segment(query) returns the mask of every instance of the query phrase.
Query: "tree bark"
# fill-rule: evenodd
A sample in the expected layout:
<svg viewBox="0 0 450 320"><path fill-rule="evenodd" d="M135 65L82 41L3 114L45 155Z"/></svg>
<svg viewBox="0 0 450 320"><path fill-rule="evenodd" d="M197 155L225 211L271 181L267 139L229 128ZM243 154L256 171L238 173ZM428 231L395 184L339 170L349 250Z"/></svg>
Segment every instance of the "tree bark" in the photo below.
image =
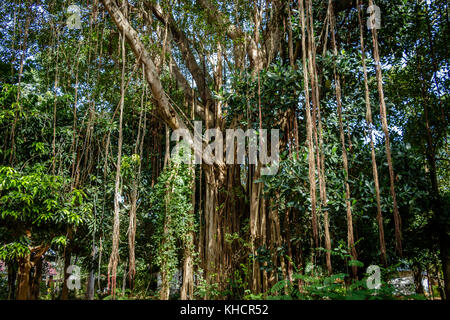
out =
<svg viewBox="0 0 450 320"><path fill-rule="evenodd" d="M19 259L18 283L18 285L17 300L29 300L31 294L30 289L30 274L32 266L32 263L30 258L30 254L28 254L23 257Z"/></svg>
<svg viewBox="0 0 450 320"><path fill-rule="evenodd" d="M121 160L122 154L123 132L122 126L123 122L124 99L125 93L125 82L124 78L126 61L125 40L123 33L122 34L121 42L122 54L122 63L121 86L120 108L119 121L118 153L117 158L115 182L114 203L113 235L112 244L112 249L110 259L108 266L108 282L111 275L111 293L114 300L115 297L116 282L117 272L117 268L119 261L119 252L120 230L120 207L121 187Z"/></svg>
<svg viewBox="0 0 450 320"><path fill-rule="evenodd" d="M306 31L305 12L303 0L299 0L299 9L302 33L302 52L303 72L304 82L305 100L306 122L307 135L308 157L309 179L310 191L311 205L312 227L313 238L316 246L318 246L317 214L316 213L316 193L315 170L316 172L315 163L314 147L313 134L313 128L311 115L308 75L306 44L305 37L306 39Z"/></svg>

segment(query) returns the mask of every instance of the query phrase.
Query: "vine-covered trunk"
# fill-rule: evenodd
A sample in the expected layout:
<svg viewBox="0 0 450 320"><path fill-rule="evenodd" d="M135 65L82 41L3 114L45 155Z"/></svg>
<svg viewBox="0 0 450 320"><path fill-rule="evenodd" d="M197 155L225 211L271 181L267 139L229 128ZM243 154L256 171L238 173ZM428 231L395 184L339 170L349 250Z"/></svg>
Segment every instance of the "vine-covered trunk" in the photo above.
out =
<svg viewBox="0 0 450 320"><path fill-rule="evenodd" d="M136 272L135 253L135 247L136 225L136 216L137 206L138 192L137 190L138 186L138 181L135 177L132 183L133 184L130 198L131 203L129 215L128 241L129 249L129 268L128 277L130 289L133 290L134 286Z"/></svg>
<svg viewBox="0 0 450 320"><path fill-rule="evenodd" d="M306 34L306 28L305 15L304 2L301 0L299 2L299 11L301 23L302 43L302 55L303 71L304 85L305 99L306 121L306 126L307 136L306 141L308 148L308 173L311 204L312 228L313 237L315 245L318 246L318 230L317 225L316 202L316 190L315 173L316 169L315 164L314 143L313 138L313 127L311 114L310 101L307 59Z"/></svg>
<svg viewBox="0 0 450 320"><path fill-rule="evenodd" d="M189 215L188 228L190 230L183 240L184 244L184 252L183 275L183 281L181 291L181 300L193 299L194 285L194 249L195 251L194 242L194 233L193 229L195 206L195 169L191 164L190 170L192 181L191 186L193 190L191 199L192 209Z"/></svg>
<svg viewBox="0 0 450 320"><path fill-rule="evenodd" d="M172 237L171 231L171 224L172 216L169 205L170 203L170 197L173 192L173 186L168 185L171 182L172 176L168 180L166 186L166 194L164 198L165 204L165 210L163 230L162 241L161 248L165 248L168 241L174 241L170 238ZM169 268L167 259L162 259L160 267L161 282L160 295L160 300L168 300L170 295L170 286L171 276L168 271Z"/></svg>
<svg viewBox="0 0 450 320"><path fill-rule="evenodd" d="M121 179L121 162L122 154L123 132L122 124L123 122L124 100L125 92L125 68L126 64L125 35L122 33L121 38L122 65L121 82L120 112L119 117L119 126L118 149L116 171L115 181L114 202L113 234L112 239L112 249L108 266L108 284L111 276L111 284L110 288L113 299L115 296L117 269L119 258L119 251L120 229L120 213L121 191L120 185Z"/></svg>
<svg viewBox="0 0 450 320"><path fill-rule="evenodd" d="M183 281L181 291L181 300L193 299L194 285L194 258L193 254L194 244L194 234L191 230L187 236L184 252L183 275Z"/></svg>

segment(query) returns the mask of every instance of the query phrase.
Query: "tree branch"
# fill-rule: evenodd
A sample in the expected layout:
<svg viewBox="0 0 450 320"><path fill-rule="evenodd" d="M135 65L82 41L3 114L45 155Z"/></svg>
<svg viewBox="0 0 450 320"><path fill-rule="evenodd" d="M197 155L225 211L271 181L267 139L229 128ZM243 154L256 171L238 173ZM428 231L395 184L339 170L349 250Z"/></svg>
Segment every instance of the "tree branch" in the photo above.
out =
<svg viewBox="0 0 450 320"><path fill-rule="evenodd" d="M157 110L160 115L167 124L174 130L180 128L186 128L185 124L179 116L173 109L170 104L157 74L155 65L148 52L145 48L136 31L132 28L130 24L119 9L115 2L111 0L102 0L103 5L104 5L111 17L111 18L118 28L125 36L127 41L135 54L143 65L145 77L150 86L151 91L158 107Z"/></svg>

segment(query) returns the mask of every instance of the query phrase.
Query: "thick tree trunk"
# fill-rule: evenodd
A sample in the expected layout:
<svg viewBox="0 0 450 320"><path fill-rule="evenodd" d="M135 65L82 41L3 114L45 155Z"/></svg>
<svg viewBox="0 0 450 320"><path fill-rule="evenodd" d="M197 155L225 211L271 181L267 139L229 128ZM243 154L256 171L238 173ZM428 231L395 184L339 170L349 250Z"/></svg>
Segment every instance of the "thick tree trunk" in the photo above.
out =
<svg viewBox="0 0 450 320"><path fill-rule="evenodd" d="M42 273L42 257L48 249L50 245L40 245L29 249L31 250L25 256L18 259L18 283L17 300L26 300L40 297L39 296L39 289L40 281ZM29 230L26 235L30 238L31 234ZM33 267L35 267L34 272L32 277L31 272Z"/></svg>
<svg viewBox="0 0 450 320"><path fill-rule="evenodd" d="M30 299L31 294L30 281L30 274L32 266L32 263L30 258L30 254L27 254L26 256L19 259L18 282L17 300L26 300Z"/></svg>
<svg viewBox="0 0 450 320"><path fill-rule="evenodd" d="M194 279L194 268L193 270L194 262L193 256L194 242L194 233L190 232L186 237L186 241L184 253L183 278L183 281L181 291L181 300L193 299Z"/></svg>
<svg viewBox="0 0 450 320"><path fill-rule="evenodd" d="M217 251L218 245L218 238L216 233L217 227L217 219L216 208L219 204L218 199L219 182L216 177L214 172L214 168L210 166L205 168L206 187L205 185L206 192L205 199L205 247L205 265L206 279L208 283L212 283L218 279L219 275L215 274L217 279L212 278L217 267L218 253Z"/></svg>

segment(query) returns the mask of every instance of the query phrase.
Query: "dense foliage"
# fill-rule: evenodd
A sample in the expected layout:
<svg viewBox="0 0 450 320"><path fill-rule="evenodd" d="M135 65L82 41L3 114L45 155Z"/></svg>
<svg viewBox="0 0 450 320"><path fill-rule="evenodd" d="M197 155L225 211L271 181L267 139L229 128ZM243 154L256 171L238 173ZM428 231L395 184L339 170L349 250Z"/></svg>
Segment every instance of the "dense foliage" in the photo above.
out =
<svg viewBox="0 0 450 320"><path fill-rule="evenodd" d="M366 23L370 1L320 1L306 0L257 2L208 0L186 1L72 1L81 11L70 11L65 1L8 0L2 2L0 17L0 262L7 266L0 274L0 299L349 299L449 299L450 281L449 232L450 228L449 125L449 10L447 1L380 0L375 3L381 8L381 28L369 30ZM176 143L169 138L175 129L194 129L194 120L202 121L203 129L273 129L280 129L280 164L276 175L260 176L261 164L239 164L186 164L170 154ZM392 281L404 275L405 269L414 279L414 292L402 294ZM381 266L381 289L368 288L368 266ZM81 288L71 290L70 265L81 267ZM80 20L81 28L70 28L73 17ZM50 277L49 268L55 268L57 275Z"/></svg>

